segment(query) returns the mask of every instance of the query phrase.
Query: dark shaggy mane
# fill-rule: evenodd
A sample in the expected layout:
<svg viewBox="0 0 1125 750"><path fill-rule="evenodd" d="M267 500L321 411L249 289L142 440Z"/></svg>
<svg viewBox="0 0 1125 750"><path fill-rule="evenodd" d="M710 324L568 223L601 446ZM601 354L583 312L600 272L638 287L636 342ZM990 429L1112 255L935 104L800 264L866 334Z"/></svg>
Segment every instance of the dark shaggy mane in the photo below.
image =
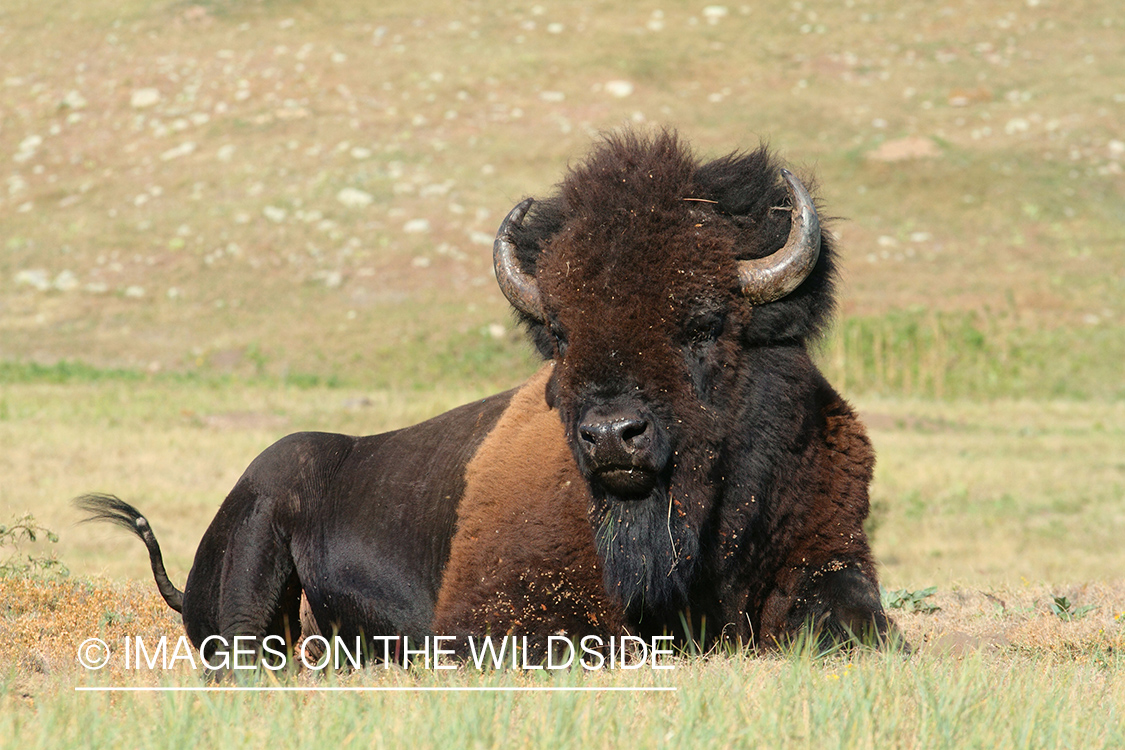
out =
<svg viewBox="0 0 1125 750"><path fill-rule="evenodd" d="M515 237L518 259L524 271L535 274L541 253L574 215L604 211L607 225L624 212L653 205L674 211L708 211L737 226L743 239L736 256L740 259L765 257L780 248L787 239L790 222L788 195L780 176L780 162L765 145L747 152L735 152L702 164L689 146L674 130L664 129L647 135L629 129L604 135L583 162L571 167L552 195L536 202ZM820 256L814 271L796 291L785 298L756 308L747 335L747 344L759 347L774 344L805 344L823 333L835 311L835 281L837 276L834 243L822 217L822 242ZM554 347L542 323L519 313L520 320L543 358L551 357ZM806 174L801 179L811 194L816 186Z"/></svg>

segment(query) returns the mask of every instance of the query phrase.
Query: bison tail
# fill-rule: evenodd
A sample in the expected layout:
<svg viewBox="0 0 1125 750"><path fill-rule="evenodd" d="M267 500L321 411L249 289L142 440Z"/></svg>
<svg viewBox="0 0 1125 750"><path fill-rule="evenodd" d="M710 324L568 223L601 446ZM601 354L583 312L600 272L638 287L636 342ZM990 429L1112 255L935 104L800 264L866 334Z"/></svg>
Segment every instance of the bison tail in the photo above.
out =
<svg viewBox="0 0 1125 750"><path fill-rule="evenodd" d="M89 515L82 522L105 521L128 529L142 540L148 550L153 574L160 593L168 605L176 611L182 613L183 605L183 592L175 587L166 573L159 545L147 520L137 509L114 496L102 494L88 494L77 498L72 502Z"/></svg>

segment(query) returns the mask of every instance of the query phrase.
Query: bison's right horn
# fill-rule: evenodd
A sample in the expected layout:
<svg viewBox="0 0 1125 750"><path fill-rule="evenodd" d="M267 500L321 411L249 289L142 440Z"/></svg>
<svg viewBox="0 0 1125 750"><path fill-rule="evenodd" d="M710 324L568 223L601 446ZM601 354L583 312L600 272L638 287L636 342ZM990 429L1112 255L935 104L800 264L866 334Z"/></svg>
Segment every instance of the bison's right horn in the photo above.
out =
<svg viewBox="0 0 1125 750"><path fill-rule="evenodd" d="M494 242L494 268L500 288L511 304L520 311L531 317L544 322L546 317L543 311L538 287L536 279L521 268L518 261L512 231L520 226L525 215L533 202L533 198L527 198L513 208L502 222Z"/></svg>
<svg viewBox="0 0 1125 750"><path fill-rule="evenodd" d="M781 173L787 184L792 204L791 227L786 244L779 250L764 258L739 261L738 269L742 293L754 304L763 304L777 300L793 292L807 277L815 266L820 252L821 236L818 217L813 201L800 181L788 170L782 169Z"/></svg>

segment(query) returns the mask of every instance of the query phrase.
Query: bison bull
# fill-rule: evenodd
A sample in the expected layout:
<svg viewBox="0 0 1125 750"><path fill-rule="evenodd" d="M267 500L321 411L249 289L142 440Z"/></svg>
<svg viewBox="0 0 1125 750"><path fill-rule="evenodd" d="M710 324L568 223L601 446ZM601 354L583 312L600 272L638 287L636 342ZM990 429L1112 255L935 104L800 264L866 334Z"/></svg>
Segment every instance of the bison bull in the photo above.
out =
<svg viewBox="0 0 1125 750"><path fill-rule="evenodd" d="M109 495L79 500L93 516L125 525L144 539L165 601L182 612L187 634L198 647L208 635L297 638L301 593L320 631L363 636L494 634L674 634L683 639L729 638L766 645L790 639L804 626L825 640L884 639L894 627L882 611L872 556L863 529L874 456L860 421L812 363L807 349L833 313L834 248L807 190L763 148L700 164L674 132L646 137L630 133L607 137L549 199L519 203L501 224L493 252L498 281L546 363L525 385L399 431L366 437L304 432L284 438L255 459L221 506L199 547L182 596L164 572L155 538L139 511Z"/></svg>

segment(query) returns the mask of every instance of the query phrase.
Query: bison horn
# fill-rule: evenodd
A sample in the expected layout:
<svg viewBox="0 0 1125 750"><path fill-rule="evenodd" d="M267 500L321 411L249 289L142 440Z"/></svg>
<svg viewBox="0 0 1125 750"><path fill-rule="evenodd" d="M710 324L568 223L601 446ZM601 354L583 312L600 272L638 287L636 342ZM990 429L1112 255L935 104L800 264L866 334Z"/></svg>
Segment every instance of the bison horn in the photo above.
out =
<svg viewBox="0 0 1125 750"><path fill-rule="evenodd" d="M813 201L800 181L788 170L782 169L781 174L786 181L792 205L790 233L786 244L779 250L764 258L738 261L738 270L742 294L755 304L765 304L779 299L791 293L804 281L814 268L820 252L821 236L818 217Z"/></svg>
<svg viewBox="0 0 1125 750"><path fill-rule="evenodd" d="M527 198L513 208L502 222L494 242L494 268L500 288L511 304L519 311L537 320L546 321L536 279L521 268L516 255L516 248L511 232L520 226L525 215L533 202L533 198Z"/></svg>

